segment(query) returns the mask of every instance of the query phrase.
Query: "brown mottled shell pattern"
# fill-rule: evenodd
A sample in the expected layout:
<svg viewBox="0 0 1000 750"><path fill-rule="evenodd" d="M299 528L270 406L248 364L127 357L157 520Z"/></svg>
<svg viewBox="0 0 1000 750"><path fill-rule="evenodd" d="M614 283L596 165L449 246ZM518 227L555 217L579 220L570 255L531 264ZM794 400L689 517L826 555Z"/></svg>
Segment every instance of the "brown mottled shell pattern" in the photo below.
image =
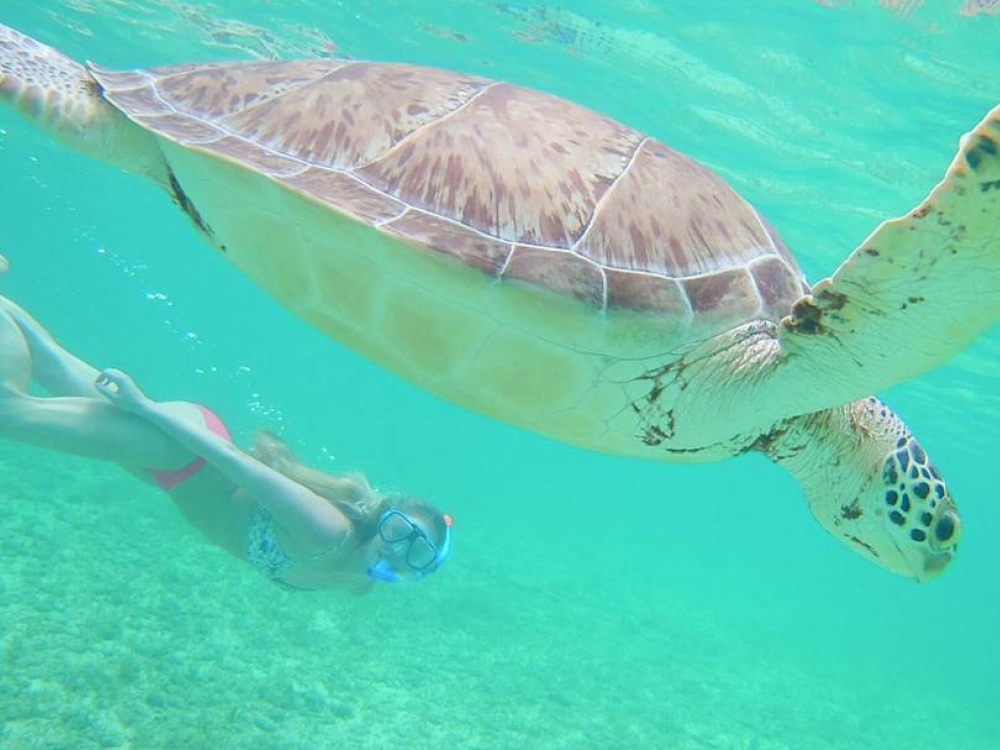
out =
<svg viewBox="0 0 1000 750"><path fill-rule="evenodd" d="M107 98L136 122L169 139L242 164L384 232L452 258L497 278L531 283L579 299L599 310L619 308L739 320L754 317L781 318L808 287L794 260L771 227L714 173L656 141L583 107L543 93L473 76L407 65L313 60L307 61L184 66L131 72L93 71Z"/></svg>

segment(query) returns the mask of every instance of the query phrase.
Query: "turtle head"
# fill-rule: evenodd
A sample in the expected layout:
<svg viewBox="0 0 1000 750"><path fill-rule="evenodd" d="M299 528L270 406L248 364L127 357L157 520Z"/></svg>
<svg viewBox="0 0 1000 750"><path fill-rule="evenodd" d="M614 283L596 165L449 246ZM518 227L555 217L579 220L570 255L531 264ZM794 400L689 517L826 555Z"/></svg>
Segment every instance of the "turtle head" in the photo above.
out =
<svg viewBox="0 0 1000 750"><path fill-rule="evenodd" d="M870 397L842 407L789 420L764 447L765 453L793 473L802 485L812 513L827 530L857 552L891 572L926 582L941 572L954 557L961 532L961 521L945 481L905 424L887 405Z"/></svg>
<svg viewBox="0 0 1000 750"><path fill-rule="evenodd" d="M941 571L954 556L961 532L961 521L945 482L916 439L908 432L897 437L882 462L881 475L875 483L877 489L874 505L882 503L883 523L912 575L920 580L929 579Z"/></svg>

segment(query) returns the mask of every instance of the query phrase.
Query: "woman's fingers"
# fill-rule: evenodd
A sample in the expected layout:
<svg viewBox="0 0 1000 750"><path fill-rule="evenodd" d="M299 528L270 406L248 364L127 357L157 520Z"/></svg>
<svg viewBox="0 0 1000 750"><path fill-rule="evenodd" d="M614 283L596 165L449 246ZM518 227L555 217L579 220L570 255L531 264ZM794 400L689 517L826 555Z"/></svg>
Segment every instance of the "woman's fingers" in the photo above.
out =
<svg viewBox="0 0 1000 750"><path fill-rule="evenodd" d="M95 386L105 395L111 397L117 396L122 394L123 388L131 384L129 377L121 371L114 368L106 368L100 372L95 381Z"/></svg>
<svg viewBox="0 0 1000 750"><path fill-rule="evenodd" d="M106 368L100 372L95 381L95 387L104 397L120 408L130 411L136 411L148 400L143 393L130 377L122 371L114 368Z"/></svg>

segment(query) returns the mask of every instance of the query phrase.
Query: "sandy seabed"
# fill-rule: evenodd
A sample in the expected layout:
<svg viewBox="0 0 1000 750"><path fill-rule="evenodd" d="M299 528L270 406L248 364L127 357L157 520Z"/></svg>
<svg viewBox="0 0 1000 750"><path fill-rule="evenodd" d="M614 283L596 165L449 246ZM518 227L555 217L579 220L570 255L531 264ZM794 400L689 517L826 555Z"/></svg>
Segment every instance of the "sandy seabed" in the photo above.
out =
<svg viewBox="0 0 1000 750"><path fill-rule="evenodd" d="M202 541L162 496L114 468L4 444L0 455L0 746L5 750L119 748L534 748L675 748L679 750L844 750L935 747L982 748L989 728L939 702L915 733L903 713L874 689L831 685L837 668L804 671L763 632L728 633L679 594L671 604L664 592L616 581L546 581L469 552L419 587L380 590L369 596L285 593Z"/></svg>

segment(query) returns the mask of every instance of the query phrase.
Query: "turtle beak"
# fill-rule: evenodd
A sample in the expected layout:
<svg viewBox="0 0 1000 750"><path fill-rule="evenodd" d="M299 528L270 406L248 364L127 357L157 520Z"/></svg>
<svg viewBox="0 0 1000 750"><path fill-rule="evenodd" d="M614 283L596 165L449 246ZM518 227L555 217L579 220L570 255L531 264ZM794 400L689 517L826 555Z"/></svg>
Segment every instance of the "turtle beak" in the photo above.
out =
<svg viewBox="0 0 1000 750"><path fill-rule="evenodd" d="M919 582L926 582L931 580L938 576L948 565L954 557L953 552L949 551L947 552L935 553L927 556L924 565L923 571L918 574L917 578Z"/></svg>

